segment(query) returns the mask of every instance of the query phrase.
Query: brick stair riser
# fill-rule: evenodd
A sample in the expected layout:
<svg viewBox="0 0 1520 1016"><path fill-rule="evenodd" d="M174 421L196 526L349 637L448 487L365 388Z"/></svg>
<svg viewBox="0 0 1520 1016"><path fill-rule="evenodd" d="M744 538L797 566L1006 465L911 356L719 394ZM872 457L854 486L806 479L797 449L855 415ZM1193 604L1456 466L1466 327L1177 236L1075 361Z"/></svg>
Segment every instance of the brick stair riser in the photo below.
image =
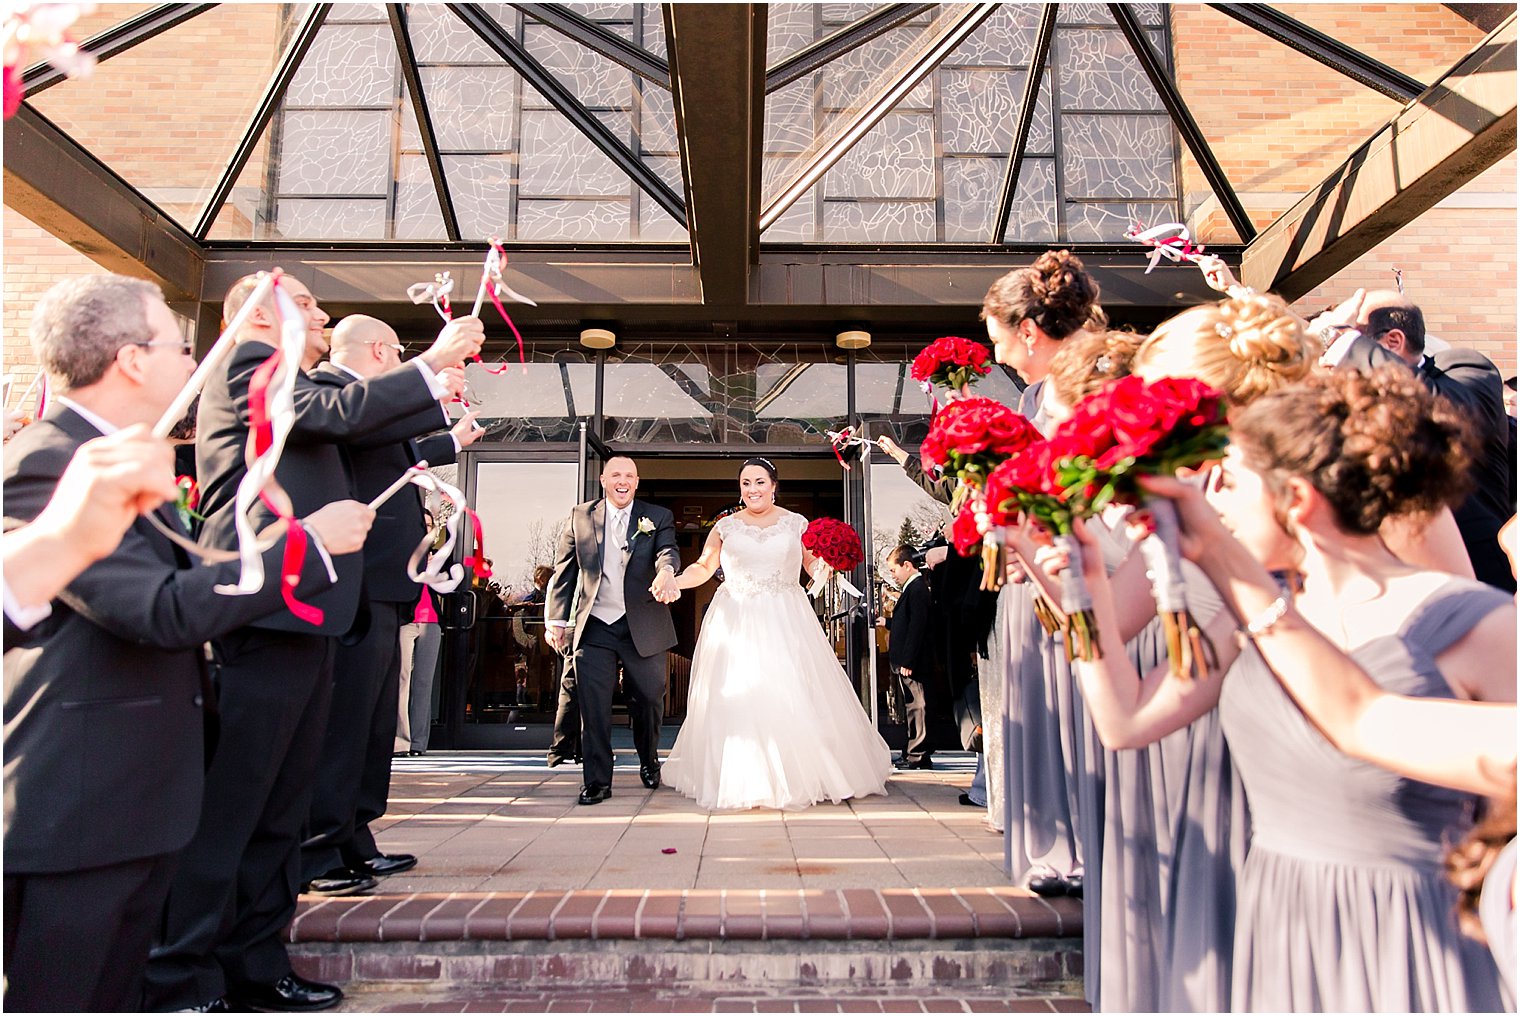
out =
<svg viewBox="0 0 1520 1016"><path fill-rule="evenodd" d="M404 985L445 990L466 985L512 984L536 987L714 988L728 986L873 986L910 988L955 985L1050 991L1068 991L1083 972L1079 939L989 939L972 940L824 941L693 941L623 940L395 942L389 943L299 943L289 950L298 973L324 982Z"/></svg>

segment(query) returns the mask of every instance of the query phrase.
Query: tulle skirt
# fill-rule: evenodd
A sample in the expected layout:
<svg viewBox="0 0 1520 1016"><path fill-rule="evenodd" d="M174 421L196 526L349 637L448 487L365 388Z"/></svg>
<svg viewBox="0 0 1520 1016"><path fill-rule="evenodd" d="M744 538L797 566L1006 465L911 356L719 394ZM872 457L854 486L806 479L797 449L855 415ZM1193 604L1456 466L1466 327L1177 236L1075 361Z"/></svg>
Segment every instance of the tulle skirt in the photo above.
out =
<svg viewBox="0 0 1520 1016"><path fill-rule="evenodd" d="M890 749L876 731L833 652L801 587L789 584L781 589L738 595L727 584L715 595L704 621L693 658L686 717L662 772L665 783L709 809L779 808L796 810L816 803L885 793L885 783L892 770Z"/></svg>

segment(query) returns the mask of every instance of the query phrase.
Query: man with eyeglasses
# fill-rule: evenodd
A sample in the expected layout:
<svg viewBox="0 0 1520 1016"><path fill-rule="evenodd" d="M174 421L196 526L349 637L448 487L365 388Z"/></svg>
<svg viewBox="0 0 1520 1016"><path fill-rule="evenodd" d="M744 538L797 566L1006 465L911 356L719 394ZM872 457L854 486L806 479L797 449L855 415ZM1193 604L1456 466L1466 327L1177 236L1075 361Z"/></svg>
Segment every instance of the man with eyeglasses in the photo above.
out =
<svg viewBox="0 0 1520 1016"><path fill-rule="evenodd" d="M364 600L358 609L368 617L367 628L340 642L336 655L333 699L302 852L302 883L308 893L327 896L348 895L374 887L376 878L410 870L418 863L414 854L382 854L368 825L386 813L400 689L400 628L412 617L422 590L407 574L408 559L426 533L420 489L408 486L379 507L364 555ZM422 460L433 466L455 463L458 451L480 438L473 411L452 426L447 412L436 403L413 417L343 447L355 497L367 504L406 470ZM339 390L398 368L404 349L392 328L371 316L350 314L332 330L330 360L311 371L312 381Z"/></svg>
<svg viewBox="0 0 1520 1016"><path fill-rule="evenodd" d="M278 579L284 539L263 555L268 581L252 596L219 596L214 587L237 581L238 561L202 567L173 538L189 540L171 501L135 519L114 549L78 574L52 603L41 605L22 643L8 643L4 657L5 747L4 1007L12 1011L137 1011L142 999L144 967L175 868L200 819L204 768L215 708L202 644L283 608ZM92 439L155 423L195 368L186 342L156 285L116 275L96 275L59 282L36 304L30 324L33 346L54 387L50 412L7 446L4 462L5 529L15 531L39 516L77 450ZM373 512L341 497L336 504L310 506L301 524L325 553L340 557L360 550ZM298 596L311 596L331 583L318 554L311 554L299 577ZM164 485L174 483L165 464Z"/></svg>
<svg viewBox="0 0 1520 1016"><path fill-rule="evenodd" d="M145 1009L246 1007L276 1011L312 1011L334 1007L343 999L338 987L304 979L294 972L281 936L294 914L299 886L300 847L328 717L336 641L353 629L361 597L364 561L358 553L334 560L335 585L306 601L323 613L318 625L284 609L213 642L220 686L222 745L209 769L201 820L172 885L161 934L151 953ZM299 515L308 504L352 496L343 449L431 411L436 422L439 400L457 395L463 385L462 361L478 352L484 334L480 319L466 316L445 327L431 347L410 363L341 389L318 384L302 373L295 381L294 420L275 476ZM281 321L271 296L252 310L226 366L207 381L198 410L196 452L203 524L200 542L225 551L236 547L236 489L248 469L249 392L254 373L277 348ZM307 353L326 344L322 334L329 319L307 287L292 275L283 275L279 286L299 308L307 327ZM224 302L224 316L232 320L262 281L252 274L234 284ZM251 511L256 529L275 523L275 512L260 504ZM431 422L411 434L437 427Z"/></svg>

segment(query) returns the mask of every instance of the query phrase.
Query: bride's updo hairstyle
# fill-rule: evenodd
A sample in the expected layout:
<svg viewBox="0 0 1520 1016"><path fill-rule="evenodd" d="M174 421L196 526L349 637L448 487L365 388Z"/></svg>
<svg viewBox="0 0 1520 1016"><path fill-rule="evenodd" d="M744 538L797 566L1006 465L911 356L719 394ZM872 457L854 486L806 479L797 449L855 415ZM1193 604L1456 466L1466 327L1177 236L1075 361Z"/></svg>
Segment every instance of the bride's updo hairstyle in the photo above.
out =
<svg viewBox="0 0 1520 1016"><path fill-rule="evenodd" d="M1026 319L1032 320L1049 338L1059 340L1085 328L1103 328L1107 320L1098 304L1099 284L1086 272L1081 259L1066 250L1044 252L1031 266L1010 271L995 282L985 295L981 315L982 320L995 318L1011 328Z"/></svg>
<svg viewBox="0 0 1520 1016"><path fill-rule="evenodd" d="M750 467L757 467L764 470L774 485L780 483L776 467L770 460L762 457L753 457L745 460L741 466L740 475L742 477L743 470Z"/></svg>
<svg viewBox="0 0 1520 1016"><path fill-rule="evenodd" d="M1401 366L1388 366L1365 375L1349 371L1315 374L1303 383L1266 394L1231 418L1232 440L1238 444L1248 465L1262 474L1269 489L1281 498L1289 476L1302 477L1327 500L1341 529L1359 535L1374 535L1386 517L1430 513L1460 499L1466 491L1473 440L1471 430L1459 411L1444 400L1435 398L1412 372Z"/></svg>
<svg viewBox="0 0 1520 1016"><path fill-rule="evenodd" d="M1243 406L1273 390L1305 379L1313 370L1321 350L1304 323L1280 297L1268 293L1228 299L1191 308L1163 322L1138 349L1131 370L1148 378L1181 377L1198 379L1220 391L1231 406Z"/></svg>

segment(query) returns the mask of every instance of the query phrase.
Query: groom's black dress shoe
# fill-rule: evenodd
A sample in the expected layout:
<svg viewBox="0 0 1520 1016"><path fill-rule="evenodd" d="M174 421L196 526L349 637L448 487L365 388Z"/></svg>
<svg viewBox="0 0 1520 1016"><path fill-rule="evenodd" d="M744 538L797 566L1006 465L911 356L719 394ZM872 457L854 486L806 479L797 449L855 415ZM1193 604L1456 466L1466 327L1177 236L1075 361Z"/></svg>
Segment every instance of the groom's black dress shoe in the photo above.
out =
<svg viewBox="0 0 1520 1016"><path fill-rule="evenodd" d="M601 803L611 797L611 788L605 785L595 784L589 784L584 787L578 798L578 803L582 805L592 805Z"/></svg>
<svg viewBox="0 0 1520 1016"><path fill-rule="evenodd" d="M362 874L366 871L376 877L384 877L407 871L417 866L418 858L414 855L402 853L392 855L378 854L352 867L356 872Z"/></svg>
<svg viewBox="0 0 1520 1016"><path fill-rule="evenodd" d="M1036 875L1029 878L1027 886L1032 892L1041 897L1052 897L1064 895L1067 891L1066 880L1053 873L1046 875Z"/></svg>
<svg viewBox="0 0 1520 1016"><path fill-rule="evenodd" d="M894 767L900 770L933 770L933 763L928 755L916 760L911 760L902 756L900 756L893 761Z"/></svg>
<svg viewBox="0 0 1520 1016"><path fill-rule="evenodd" d="M647 788L652 790L661 787L661 768L658 766L641 766L640 771L640 777L643 784Z"/></svg>
<svg viewBox="0 0 1520 1016"><path fill-rule="evenodd" d="M293 1012L321 1011L337 1006L345 996L338 987L308 980L292 972L273 984L241 986L229 994L228 1003L233 1006L246 1006L258 1011Z"/></svg>
<svg viewBox="0 0 1520 1016"><path fill-rule="evenodd" d="M332 869L302 885L303 893L324 896L345 896L363 893L375 888L379 883L366 871L356 871L346 867Z"/></svg>
<svg viewBox="0 0 1520 1016"><path fill-rule="evenodd" d="M1065 895L1076 898L1082 898L1083 894L1083 876L1079 874L1068 876L1063 880Z"/></svg>

